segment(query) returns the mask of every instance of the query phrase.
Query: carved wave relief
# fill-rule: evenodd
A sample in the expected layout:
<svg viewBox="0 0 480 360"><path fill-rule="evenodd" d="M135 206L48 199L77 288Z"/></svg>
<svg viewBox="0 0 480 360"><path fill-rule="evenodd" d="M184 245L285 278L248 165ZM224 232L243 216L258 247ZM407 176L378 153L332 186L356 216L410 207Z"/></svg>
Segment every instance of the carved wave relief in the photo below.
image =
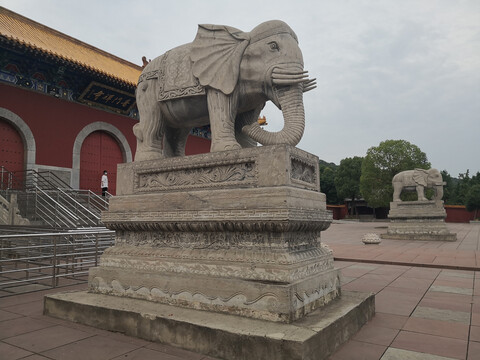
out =
<svg viewBox="0 0 480 360"><path fill-rule="evenodd" d="M292 298L281 299L273 292L267 291L253 297L249 297L241 291L236 291L226 296L206 293L205 290L180 288L176 289L142 286L125 286L118 280L107 281L101 277L97 276L89 283L89 292L140 299L155 302L198 309L204 309L232 313L239 313L245 316L261 318L270 320L279 321L283 315L279 313L281 308L291 308L294 312L299 309L311 307L310 311L319 306L323 306L340 295L340 288L338 284L338 278L333 279L327 283L319 286L310 288L300 293L296 292ZM289 306L281 303L283 301L291 302Z"/></svg>
<svg viewBox="0 0 480 360"><path fill-rule="evenodd" d="M324 297L333 292L335 296L339 294L340 285L340 281L339 276L329 277L329 280L322 284L317 287L305 290L301 292L296 292L295 296L302 304L306 304L315 301Z"/></svg>
<svg viewBox="0 0 480 360"><path fill-rule="evenodd" d="M166 289L161 289L154 287L150 288L145 286L123 286L120 281L115 279L109 282L97 275L89 285L91 291L105 294L145 299L146 300L172 304L185 302L193 304L199 302L212 305L219 305L223 307L248 307L253 306L273 310L278 307L279 301L277 295L271 292L266 292L254 298L249 298L243 293L238 291L226 297L208 294L196 289L180 289L176 290Z"/></svg>

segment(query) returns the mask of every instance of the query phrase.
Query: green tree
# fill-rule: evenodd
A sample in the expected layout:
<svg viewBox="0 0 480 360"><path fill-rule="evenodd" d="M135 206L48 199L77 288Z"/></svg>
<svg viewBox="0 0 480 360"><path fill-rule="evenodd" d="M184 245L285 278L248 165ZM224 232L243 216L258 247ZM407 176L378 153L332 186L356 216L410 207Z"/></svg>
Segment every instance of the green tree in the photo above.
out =
<svg viewBox="0 0 480 360"><path fill-rule="evenodd" d="M369 205L374 208L379 207L388 207L393 195L392 178L398 173L405 170L409 170L417 168L429 169L431 166L425 153L421 151L419 147L404 140L387 140L382 142L376 147L371 147L367 152L362 164L362 174L360 180L360 192Z"/></svg>
<svg viewBox="0 0 480 360"><path fill-rule="evenodd" d="M444 186L444 192L443 199L445 204L451 205L455 204L454 196L455 180L448 172L447 170L440 171L442 176L443 181L447 184Z"/></svg>
<svg viewBox="0 0 480 360"><path fill-rule="evenodd" d="M339 199L337 195L337 192L334 181L336 173L337 166L332 163L326 163L320 160L320 184L321 190L326 196L327 200L327 204L339 204Z"/></svg>
<svg viewBox="0 0 480 360"><path fill-rule="evenodd" d="M480 184L476 184L472 186L471 186L466 196L466 201L465 205L468 211L475 211L474 218L475 219L477 219L478 210L480 209Z"/></svg>
<svg viewBox="0 0 480 360"><path fill-rule="evenodd" d="M476 185L480 185L480 172L477 172L477 174L470 177L470 173L468 169L465 173L460 173L457 178L452 177L446 170L442 171L442 177L446 184L444 187L444 194L443 199L445 204L452 205L466 205L467 196L471 188Z"/></svg>
<svg viewBox="0 0 480 360"><path fill-rule="evenodd" d="M472 185L472 180L470 176L468 168L465 173L460 173L453 192L454 204L460 205L464 205L466 202L467 193Z"/></svg>
<svg viewBox="0 0 480 360"><path fill-rule="evenodd" d="M356 215L355 199L359 198L360 194L360 179L361 175L362 165L363 158L356 156L352 158L346 158L341 161L336 173L335 180L335 185L339 199L352 198L352 215Z"/></svg>
<svg viewBox="0 0 480 360"><path fill-rule="evenodd" d="M472 176L471 181L471 186L480 184L480 172L477 172L476 175Z"/></svg>

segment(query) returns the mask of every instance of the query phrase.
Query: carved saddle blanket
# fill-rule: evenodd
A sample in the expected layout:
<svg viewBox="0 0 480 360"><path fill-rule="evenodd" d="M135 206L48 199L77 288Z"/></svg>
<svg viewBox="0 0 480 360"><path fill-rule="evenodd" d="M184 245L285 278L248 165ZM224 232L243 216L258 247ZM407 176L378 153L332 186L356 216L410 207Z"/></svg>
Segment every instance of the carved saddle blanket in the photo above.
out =
<svg viewBox="0 0 480 360"><path fill-rule="evenodd" d="M189 55L189 50L188 46L181 46L167 52L159 58L152 60L159 63L157 67L153 64L157 69L153 71L142 73L139 80L139 83L145 80L158 78L158 88L157 101L164 101L198 95L205 95L205 88L199 82L197 78L192 75L192 62Z"/></svg>

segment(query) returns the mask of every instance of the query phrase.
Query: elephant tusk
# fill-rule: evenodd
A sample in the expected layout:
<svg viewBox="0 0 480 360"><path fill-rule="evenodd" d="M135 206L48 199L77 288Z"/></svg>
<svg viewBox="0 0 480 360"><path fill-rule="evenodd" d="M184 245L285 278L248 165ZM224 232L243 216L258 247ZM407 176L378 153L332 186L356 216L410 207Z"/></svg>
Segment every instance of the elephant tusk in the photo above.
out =
<svg viewBox="0 0 480 360"><path fill-rule="evenodd" d="M316 84L316 78L312 79L310 79L306 82L303 83L303 92L306 92L311 90L317 87Z"/></svg>
<svg viewBox="0 0 480 360"><path fill-rule="evenodd" d="M293 75L279 74L273 73L272 75L272 79L290 79L294 80L299 79L306 79L308 78L308 74L297 74Z"/></svg>
<svg viewBox="0 0 480 360"><path fill-rule="evenodd" d="M273 84L278 85L290 85L304 83L309 80L307 79L277 79L273 78L272 81Z"/></svg>
<svg viewBox="0 0 480 360"><path fill-rule="evenodd" d="M304 93L314 89L318 86L315 85L308 85L310 86L305 86L303 87L303 91Z"/></svg>
<svg viewBox="0 0 480 360"><path fill-rule="evenodd" d="M273 73L280 74L289 75L293 75L308 74L308 71L298 70L300 71L295 71L284 69L279 68L275 68L273 71Z"/></svg>

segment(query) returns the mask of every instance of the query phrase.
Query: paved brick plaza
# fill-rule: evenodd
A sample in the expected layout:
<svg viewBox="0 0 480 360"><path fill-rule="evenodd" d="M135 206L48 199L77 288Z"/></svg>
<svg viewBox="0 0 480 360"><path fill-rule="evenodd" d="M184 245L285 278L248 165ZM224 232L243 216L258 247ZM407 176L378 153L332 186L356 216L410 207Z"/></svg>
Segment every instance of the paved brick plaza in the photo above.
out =
<svg viewBox="0 0 480 360"><path fill-rule="evenodd" d="M383 240L380 245L363 245L360 240L363 234L373 232L380 234L386 231L387 223L335 222L323 235L322 240L335 252L336 266L342 269L344 290L376 292L376 314L373 320L332 356L331 360L396 360L415 359L438 360L459 359L480 360L480 226L468 224L448 224L450 231L458 234L457 242L419 242L396 240ZM79 359L86 360L117 359L196 360L213 358L172 347L43 316L43 296L48 293L85 289L86 284L0 298L0 359Z"/></svg>

